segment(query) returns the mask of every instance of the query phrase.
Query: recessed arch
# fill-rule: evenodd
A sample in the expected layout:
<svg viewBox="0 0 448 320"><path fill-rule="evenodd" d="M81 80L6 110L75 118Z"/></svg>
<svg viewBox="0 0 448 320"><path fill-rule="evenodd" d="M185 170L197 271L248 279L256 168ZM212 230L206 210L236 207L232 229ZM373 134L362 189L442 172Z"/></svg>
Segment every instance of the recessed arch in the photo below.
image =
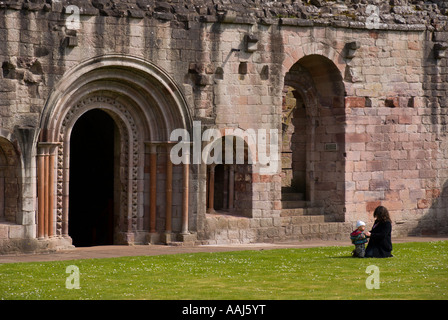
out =
<svg viewBox="0 0 448 320"><path fill-rule="evenodd" d="M340 70L333 61L326 57L318 54L311 54L303 57L294 64L285 75L283 99L283 130L282 153L284 158L282 172L282 196L284 207L321 207L325 213L335 216L339 219L345 202L344 176L345 166L345 141L344 137L345 127L345 108L344 104L345 88Z"/></svg>
<svg viewBox="0 0 448 320"><path fill-rule="evenodd" d="M115 184L115 192L119 194L119 203L114 199L115 207L119 208L119 223L118 228L121 236L114 235L115 243L130 243L137 232L150 229L143 224L148 220L146 216L145 205L145 168L149 154L147 146L151 143L168 143L172 130L181 128L189 130L191 126L191 118L189 108L180 89L175 82L166 72L149 62L139 58L119 55L105 55L85 61L67 72L51 93L41 117L39 143L42 157L53 157L54 161L43 161L42 169L38 169L41 175L55 174L51 179L55 198L51 198L52 190L47 191L48 197L42 207L51 212L54 204L55 210L48 215L55 215L57 235L68 236L68 218L70 189L69 185L70 167L70 138L77 121L92 110L102 110L113 119L119 134L118 162L119 176L115 179L120 182Z"/></svg>
<svg viewBox="0 0 448 320"><path fill-rule="evenodd" d="M115 121L105 110L97 109L91 109L78 118L70 134L70 158L69 233L75 246L109 245L114 244L115 225L120 216L120 195L116 191L116 185L120 180L120 160L115 157L121 145L121 134Z"/></svg>
<svg viewBox="0 0 448 320"><path fill-rule="evenodd" d="M21 211L21 195L22 193L20 179L20 163L18 154L12 143L7 139L0 136L0 222L3 221L13 223L17 223L17 213Z"/></svg>
<svg viewBox="0 0 448 320"><path fill-rule="evenodd" d="M189 108L180 88L166 72L157 66L145 60L136 57L120 55L104 55L87 60L68 71L52 91L43 111L40 124L42 131L40 141L58 141L58 134L62 118L77 102L88 94L100 93L106 93L118 100L124 100L133 105L131 109L134 113L136 119L141 119L143 125L141 129L148 140L167 140L172 130L180 128L190 129L192 122Z"/></svg>
<svg viewBox="0 0 448 320"><path fill-rule="evenodd" d="M216 163L212 163L207 166L207 199L206 204L208 213L224 213L248 217L252 217L252 206L253 194L252 185L256 154L253 149L256 147L252 136L240 130L230 130L231 134L224 135L210 143L205 149L208 155L211 150L219 154L219 158L214 155L214 159L221 159Z"/></svg>

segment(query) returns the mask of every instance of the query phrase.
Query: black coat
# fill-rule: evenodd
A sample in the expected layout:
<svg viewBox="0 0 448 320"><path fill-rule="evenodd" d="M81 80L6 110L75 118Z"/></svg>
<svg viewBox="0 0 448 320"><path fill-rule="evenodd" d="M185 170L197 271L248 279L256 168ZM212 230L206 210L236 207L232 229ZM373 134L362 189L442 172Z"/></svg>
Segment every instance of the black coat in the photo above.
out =
<svg viewBox="0 0 448 320"><path fill-rule="evenodd" d="M392 227L391 222L387 221L378 223L376 220L373 228L372 228L369 242L366 251L365 257L370 257L381 258L392 257L391 250L392 252L392 244L391 237Z"/></svg>

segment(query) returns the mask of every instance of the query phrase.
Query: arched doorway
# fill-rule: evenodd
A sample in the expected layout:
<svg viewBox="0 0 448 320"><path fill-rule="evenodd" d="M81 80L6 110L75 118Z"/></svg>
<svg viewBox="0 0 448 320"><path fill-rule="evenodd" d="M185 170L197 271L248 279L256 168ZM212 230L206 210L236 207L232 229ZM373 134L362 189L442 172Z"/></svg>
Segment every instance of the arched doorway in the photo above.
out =
<svg viewBox="0 0 448 320"><path fill-rule="evenodd" d="M284 208L316 207L337 219L342 218L345 201L345 114L344 102L345 89L340 71L332 61L321 55L307 55L294 64L285 76L285 87L283 91L283 130L282 153L282 202Z"/></svg>
<svg viewBox="0 0 448 320"><path fill-rule="evenodd" d="M104 55L87 60L68 71L53 91L42 114L39 144L41 152L38 157L40 165L37 171L45 197L39 199L39 226L46 225L54 216L55 226L55 234L71 240L74 218L77 209L72 209L77 190L84 195L84 190L71 180L76 179L72 169L73 161L71 151L87 156L89 162L106 162L105 167L111 167L102 187L108 190L113 187L113 208L105 209L109 220L113 211L113 226L102 232L107 235L106 242L99 243L89 240L86 244L123 244L146 243L156 241L162 230L156 224L165 211L166 225L172 221L172 228L166 227L168 231L182 230L181 234L188 234L190 227L195 229L194 220L189 218L189 163L183 163L182 188L173 188L171 200L167 204L159 200L164 189L168 169L159 168L157 162L157 148L168 150L171 143L170 134L177 128L189 130L192 124L188 106L180 89L172 78L163 70L151 63L139 58L120 55ZM114 138L105 143L96 141L96 144L113 145L107 148L108 161L95 159L82 150L89 146L90 142L71 142L72 138L77 139L77 127L83 127L82 122L95 119L95 111L101 119L92 121L99 127L101 132L109 132L107 136ZM180 211L182 220L171 219L170 208L174 218ZM174 181L179 178L172 173L170 178ZM85 130L93 130L92 126L85 125ZM107 129L99 122L108 122ZM80 151L70 150L78 145ZM113 243L110 235L113 229ZM79 140L85 139L81 133ZM53 188L45 188L46 184Z"/></svg>
<svg viewBox="0 0 448 320"><path fill-rule="evenodd" d="M114 120L104 111L95 109L87 112L78 119L73 128L70 140L70 158L69 233L75 246L109 245L113 244L114 234L114 194L115 150L117 130Z"/></svg>

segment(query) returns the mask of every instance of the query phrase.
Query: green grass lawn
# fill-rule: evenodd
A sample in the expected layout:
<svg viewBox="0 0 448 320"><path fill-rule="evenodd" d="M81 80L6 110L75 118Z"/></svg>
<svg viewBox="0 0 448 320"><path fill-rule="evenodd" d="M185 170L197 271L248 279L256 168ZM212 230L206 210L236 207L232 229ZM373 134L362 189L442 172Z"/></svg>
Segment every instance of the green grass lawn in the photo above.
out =
<svg viewBox="0 0 448 320"><path fill-rule="evenodd" d="M204 253L80 260L52 262L0 264L0 299L182 299L283 299L448 299L448 241L437 242L394 244L393 258L383 259L359 259L350 257L351 247L324 247L304 249L287 249L214 253ZM66 280L69 275L66 271L68 265L76 265L80 271L80 289L66 289ZM366 289L366 279L371 275L365 272L368 265L375 265L379 268L380 289Z"/></svg>

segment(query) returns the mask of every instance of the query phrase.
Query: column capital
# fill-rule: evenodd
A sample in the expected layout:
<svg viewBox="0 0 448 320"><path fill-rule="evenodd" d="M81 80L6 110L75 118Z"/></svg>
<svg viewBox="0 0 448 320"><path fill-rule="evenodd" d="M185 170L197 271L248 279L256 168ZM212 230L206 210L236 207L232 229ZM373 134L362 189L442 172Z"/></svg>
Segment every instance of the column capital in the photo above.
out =
<svg viewBox="0 0 448 320"><path fill-rule="evenodd" d="M148 146L155 145L159 146L160 145L174 145L178 143L183 143L185 142L169 141L145 141L144 144Z"/></svg>
<svg viewBox="0 0 448 320"><path fill-rule="evenodd" d="M39 148L42 147L57 147L62 145L62 142L38 142L38 146Z"/></svg>
<svg viewBox="0 0 448 320"><path fill-rule="evenodd" d="M177 142L171 141L145 141L144 144L149 148L149 152L152 153L157 153L157 147L160 146L164 146L170 149L170 148L176 144L177 144Z"/></svg>
<svg viewBox="0 0 448 320"><path fill-rule="evenodd" d="M181 234L184 235L189 234L189 226L188 221L189 217L189 170L190 166L189 163L184 163L183 166L183 178L182 187L183 191L182 198L182 221Z"/></svg>
<svg viewBox="0 0 448 320"><path fill-rule="evenodd" d="M61 142L38 142L37 146L38 148L38 155L45 155L49 153L53 153L57 147L63 146Z"/></svg>

